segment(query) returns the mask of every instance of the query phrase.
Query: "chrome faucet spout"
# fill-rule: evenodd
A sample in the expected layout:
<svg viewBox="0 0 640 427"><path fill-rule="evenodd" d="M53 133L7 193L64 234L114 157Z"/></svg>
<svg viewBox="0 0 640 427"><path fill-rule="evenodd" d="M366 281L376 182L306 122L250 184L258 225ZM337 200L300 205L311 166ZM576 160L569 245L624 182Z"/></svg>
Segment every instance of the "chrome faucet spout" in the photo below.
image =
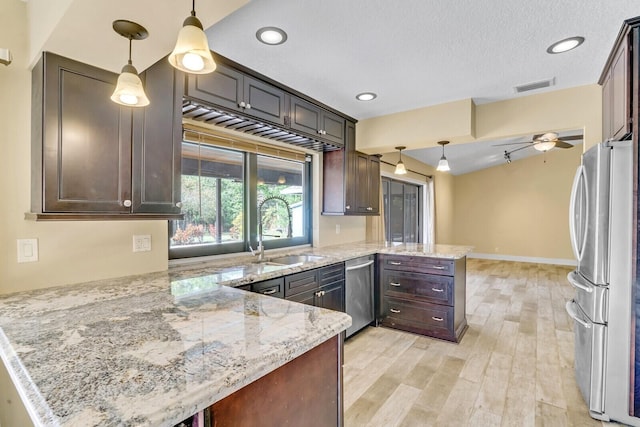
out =
<svg viewBox="0 0 640 427"><path fill-rule="evenodd" d="M258 245L256 251L258 254L258 260L261 261L264 259L263 232L263 221L262 208L265 203L272 200L276 200L281 201L285 205L287 209L288 219L288 228L287 237L290 238L292 237L292 213L291 208L289 204L283 197L277 196L270 196L261 201L258 206L258 221L259 219L258 228Z"/></svg>

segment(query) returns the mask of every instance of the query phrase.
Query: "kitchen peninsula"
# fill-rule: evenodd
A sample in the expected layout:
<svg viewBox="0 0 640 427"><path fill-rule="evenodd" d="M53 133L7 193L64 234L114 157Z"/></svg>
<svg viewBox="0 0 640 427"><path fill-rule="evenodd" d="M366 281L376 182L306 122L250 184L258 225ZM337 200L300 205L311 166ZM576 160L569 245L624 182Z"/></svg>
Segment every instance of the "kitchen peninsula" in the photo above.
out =
<svg viewBox="0 0 640 427"><path fill-rule="evenodd" d="M386 253L459 259L469 252L469 247L408 245L361 244L326 248L307 248L303 252L321 257L313 262L287 266L252 262L251 258L176 268L171 271L12 294L0 298L0 354L32 418L37 425L124 425L171 426L275 373L321 349L322 359L332 359L332 378L324 377L310 388L317 397L320 388L331 388L336 414L330 414L341 423L341 334L351 323L350 317L342 313L234 289L243 284L343 261L364 254ZM289 410L300 412L300 408L290 401ZM310 370L298 369L296 375L301 375ZM319 375L309 371L310 378Z"/></svg>

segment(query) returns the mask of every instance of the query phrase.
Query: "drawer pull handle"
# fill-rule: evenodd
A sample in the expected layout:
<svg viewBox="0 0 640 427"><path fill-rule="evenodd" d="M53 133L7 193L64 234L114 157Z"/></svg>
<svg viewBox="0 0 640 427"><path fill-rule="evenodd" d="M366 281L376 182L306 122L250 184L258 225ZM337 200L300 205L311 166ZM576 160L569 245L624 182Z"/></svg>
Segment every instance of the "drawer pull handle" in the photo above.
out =
<svg viewBox="0 0 640 427"><path fill-rule="evenodd" d="M444 292L444 290L443 289L433 288L432 287L432 291L437 292Z"/></svg>
<svg viewBox="0 0 640 427"><path fill-rule="evenodd" d="M438 270L444 270L448 268L445 266L430 266L429 268L435 269Z"/></svg>
<svg viewBox="0 0 640 427"><path fill-rule="evenodd" d="M433 317L432 315L432 319L435 321L442 322L443 320L443 318L439 317Z"/></svg>
<svg viewBox="0 0 640 427"><path fill-rule="evenodd" d="M261 293L264 295L271 295L277 292L277 289L275 288L267 290L266 290Z"/></svg>
<svg viewBox="0 0 640 427"><path fill-rule="evenodd" d="M389 261L389 264L396 266L402 265L401 264L401 262L391 261Z"/></svg>
<svg viewBox="0 0 640 427"><path fill-rule="evenodd" d="M390 311L393 313L400 313L400 310L395 310L397 309L390 308Z"/></svg>
<svg viewBox="0 0 640 427"><path fill-rule="evenodd" d="M390 282L389 284L392 286L399 287L402 285L400 283Z"/></svg>

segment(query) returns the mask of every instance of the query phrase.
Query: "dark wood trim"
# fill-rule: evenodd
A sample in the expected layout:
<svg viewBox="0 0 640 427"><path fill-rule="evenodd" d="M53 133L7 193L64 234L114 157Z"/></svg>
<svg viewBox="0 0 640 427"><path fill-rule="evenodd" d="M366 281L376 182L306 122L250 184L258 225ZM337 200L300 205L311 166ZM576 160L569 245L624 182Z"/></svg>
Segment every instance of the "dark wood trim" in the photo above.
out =
<svg viewBox="0 0 640 427"><path fill-rule="evenodd" d="M598 84L603 85L606 75L607 71L611 68L612 63L622 43L626 43L625 39L628 35L633 27L640 25L640 16L631 18L624 21L612 48L605 64L602 72L598 81Z"/></svg>
<svg viewBox="0 0 640 427"><path fill-rule="evenodd" d="M184 214L131 214L127 213L117 214L85 213L35 213L27 212L23 215L25 220L38 221L93 221L116 220L180 220L184 219Z"/></svg>

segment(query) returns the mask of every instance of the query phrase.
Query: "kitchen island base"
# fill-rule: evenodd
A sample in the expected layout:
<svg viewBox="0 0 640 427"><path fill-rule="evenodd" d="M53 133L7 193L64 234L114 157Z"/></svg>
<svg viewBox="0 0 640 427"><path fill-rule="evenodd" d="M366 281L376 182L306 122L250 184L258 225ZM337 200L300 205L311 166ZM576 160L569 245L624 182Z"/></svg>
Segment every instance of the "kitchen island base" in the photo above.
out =
<svg viewBox="0 0 640 427"><path fill-rule="evenodd" d="M342 334L339 334L261 378L255 381L216 403L207 409L210 426L220 427L247 426L277 427L282 426L304 426L331 427L343 425L342 383L343 345Z"/></svg>

